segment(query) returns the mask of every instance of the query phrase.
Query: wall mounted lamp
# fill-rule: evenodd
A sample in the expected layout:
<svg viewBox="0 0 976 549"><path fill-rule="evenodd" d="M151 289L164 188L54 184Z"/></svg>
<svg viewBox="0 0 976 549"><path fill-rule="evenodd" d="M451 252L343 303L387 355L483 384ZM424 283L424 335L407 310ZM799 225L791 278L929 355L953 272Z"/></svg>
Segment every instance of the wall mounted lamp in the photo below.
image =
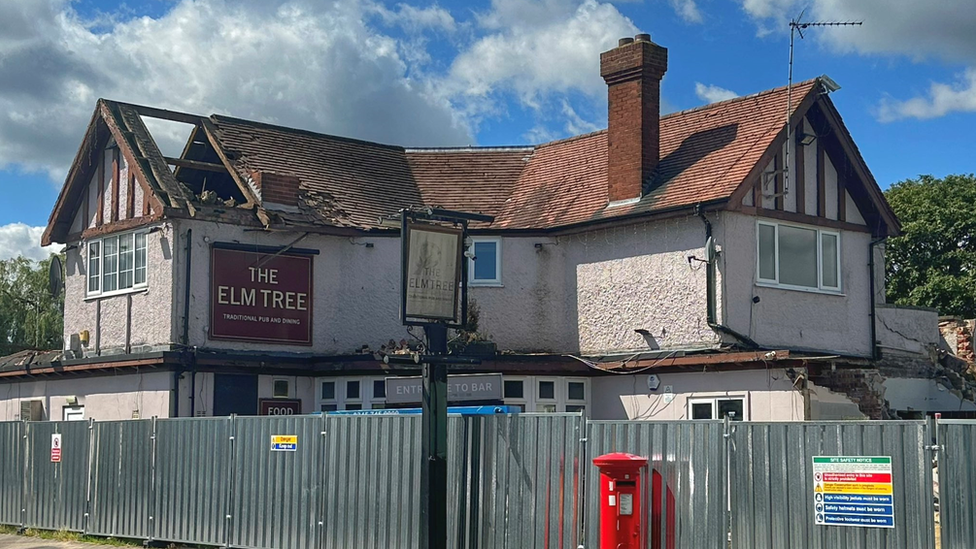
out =
<svg viewBox="0 0 976 549"><path fill-rule="evenodd" d="M797 143L802 146L809 146L817 139L817 135L800 132L797 135Z"/></svg>

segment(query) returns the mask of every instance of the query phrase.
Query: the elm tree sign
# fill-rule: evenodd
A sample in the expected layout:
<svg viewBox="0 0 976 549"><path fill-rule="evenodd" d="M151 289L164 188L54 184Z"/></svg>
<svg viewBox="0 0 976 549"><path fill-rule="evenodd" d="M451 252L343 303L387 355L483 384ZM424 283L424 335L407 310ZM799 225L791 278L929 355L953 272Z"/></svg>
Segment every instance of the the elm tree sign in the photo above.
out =
<svg viewBox="0 0 976 549"><path fill-rule="evenodd" d="M463 231L459 228L423 223L410 222L406 224L403 300L402 307L404 318L456 321L458 316L457 309L460 285Z"/></svg>
<svg viewBox="0 0 976 549"><path fill-rule="evenodd" d="M210 339L241 340L259 342L306 345L312 345L312 272L313 258L307 255L273 254L215 247L211 249L210 328Z"/></svg>

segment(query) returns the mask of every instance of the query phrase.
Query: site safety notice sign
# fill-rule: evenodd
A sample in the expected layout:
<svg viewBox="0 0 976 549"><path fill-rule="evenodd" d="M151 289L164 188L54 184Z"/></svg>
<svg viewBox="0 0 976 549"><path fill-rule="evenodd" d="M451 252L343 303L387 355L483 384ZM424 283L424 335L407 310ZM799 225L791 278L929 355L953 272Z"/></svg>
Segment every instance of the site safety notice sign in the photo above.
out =
<svg viewBox="0 0 976 549"><path fill-rule="evenodd" d="M50 461L53 463L60 463L61 459L62 445L61 447L62 439L62 434L52 434L52 439Z"/></svg>
<svg viewBox="0 0 976 549"><path fill-rule="evenodd" d="M813 461L815 524L820 525L837 526L893 528L894 522L892 468L890 456L814 456Z"/></svg>
<svg viewBox="0 0 976 549"><path fill-rule="evenodd" d="M297 451L298 445L298 436L292 435L272 435L271 440L271 451L280 451L293 452Z"/></svg>

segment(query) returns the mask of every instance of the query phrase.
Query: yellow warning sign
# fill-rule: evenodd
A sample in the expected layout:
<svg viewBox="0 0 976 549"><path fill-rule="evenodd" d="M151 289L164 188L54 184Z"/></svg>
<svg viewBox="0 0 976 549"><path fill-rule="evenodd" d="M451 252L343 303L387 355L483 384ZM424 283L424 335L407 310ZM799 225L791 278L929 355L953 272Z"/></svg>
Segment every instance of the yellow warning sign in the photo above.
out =
<svg viewBox="0 0 976 549"><path fill-rule="evenodd" d="M888 483L824 483L824 492L834 494L883 494L887 495L893 493L892 484Z"/></svg>
<svg viewBox="0 0 976 549"><path fill-rule="evenodd" d="M271 451L297 451L298 441L298 436L292 435L272 435L271 440Z"/></svg>

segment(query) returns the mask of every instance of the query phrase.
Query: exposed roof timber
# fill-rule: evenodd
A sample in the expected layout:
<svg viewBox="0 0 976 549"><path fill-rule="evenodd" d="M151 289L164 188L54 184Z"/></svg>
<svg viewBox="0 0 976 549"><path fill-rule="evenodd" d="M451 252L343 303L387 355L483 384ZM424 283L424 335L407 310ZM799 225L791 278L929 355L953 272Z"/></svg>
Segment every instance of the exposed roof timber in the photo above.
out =
<svg viewBox="0 0 976 549"><path fill-rule="evenodd" d="M203 119L201 127L209 142L241 191L244 196L247 200L246 204L255 205L260 203L250 185L241 178L234 166L232 161L228 156L219 142L216 137L216 130L213 123L208 119Z"/></svg>
<svg viewBox="0 0 976 549"><path fill-rule="evenodd" d="M169 157L164 157L164 159L169 165L186 168L207 171L222 173L229 173L229 171L225 165L221 164L216 164L186 159Z"/></svg>
<svg viewBox="0 0 976 549"><path fill-rule="evenodd" d="M205 117L197 115L138 105L130 105L137 113L143 116L188 124L196 126L200 125Z"/></svg>

